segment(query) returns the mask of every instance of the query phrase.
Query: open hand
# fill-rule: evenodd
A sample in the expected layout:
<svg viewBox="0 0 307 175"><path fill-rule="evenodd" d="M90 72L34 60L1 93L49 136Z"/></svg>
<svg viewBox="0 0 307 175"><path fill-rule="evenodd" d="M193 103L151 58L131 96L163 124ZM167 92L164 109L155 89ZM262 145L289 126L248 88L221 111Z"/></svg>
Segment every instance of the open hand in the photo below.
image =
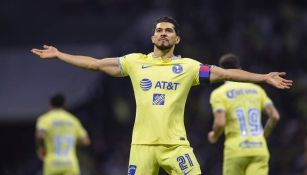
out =
<svg viewBox="0 0 307 175"><path fill-rule="evenodd" d="M56 58L58 55L59 52L56 47L44 45L43 48L45 49L39 49L33 48L31 51L31 52L39 57L44 59L47 58Z"/></svg>
<svg viewBox="0 0 307 175"><path fill-rule="evenodd" d="M277 88L282 89L289 89L292 85L293 81L292 80L288 80L281 77L282 76L286 75L286 73L284 72L270 72L270 73L266 75L266 79L265 82Z"/></svg>

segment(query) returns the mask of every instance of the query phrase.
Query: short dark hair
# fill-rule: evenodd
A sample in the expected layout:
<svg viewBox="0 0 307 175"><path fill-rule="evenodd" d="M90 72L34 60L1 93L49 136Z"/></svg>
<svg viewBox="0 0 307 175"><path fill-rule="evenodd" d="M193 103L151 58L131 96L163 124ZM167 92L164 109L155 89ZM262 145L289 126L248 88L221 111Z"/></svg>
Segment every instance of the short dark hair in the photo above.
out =
<svg viewBox="0 0 307 175"><path fill-rule="evenodd" d="M58 93L54 95L50 98L50 105L55 108L60 108L64 107L65 99L64 95L62 93Z"/></svg>
<svg viewBox="0 0 307 175"><path fill-rule="evenodd" d="M177 36L180 36L180 29L179 25L176 20L171 17L170 17L164 16L166 17L161 17L157 19L153 27L153 34L154 34L157 24L162 22L166 22L170 23L174 25L174 29L176 33Z"/></svg>
<svg viewBox="0 0 307 175"><path fill-rule="evenodd" d="M229 54L224 54L224 55L220 57L219 62L219 66L225 69L239 69L241 68L240 63L239 57L238 56L234 54L228 53Z"/></svg>

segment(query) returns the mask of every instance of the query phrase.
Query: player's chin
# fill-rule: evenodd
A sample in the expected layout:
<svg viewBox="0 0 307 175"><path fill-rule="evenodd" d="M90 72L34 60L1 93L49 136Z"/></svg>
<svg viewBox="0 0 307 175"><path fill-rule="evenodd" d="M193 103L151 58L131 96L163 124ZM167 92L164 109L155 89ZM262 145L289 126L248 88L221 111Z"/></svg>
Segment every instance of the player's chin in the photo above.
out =
<svg viewBox="0 0 307 175"><path fill-rule="evenodd" d="M172 45L164 43L160 44L156 44L156 47L161 50L168 50L172 48Z"/></svg>

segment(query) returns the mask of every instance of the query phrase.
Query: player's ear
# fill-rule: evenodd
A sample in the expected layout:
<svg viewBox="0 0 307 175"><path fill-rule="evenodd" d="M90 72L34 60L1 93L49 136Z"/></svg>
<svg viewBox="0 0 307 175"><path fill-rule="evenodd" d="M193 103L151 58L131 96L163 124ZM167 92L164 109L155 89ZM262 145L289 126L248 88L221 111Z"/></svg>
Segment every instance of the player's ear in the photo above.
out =
<svg viewBox="0 0 307 175"><path fill-rule="evenodd" d="M151 36L151 40L154 45L154 36Z"/></svg>
<svg viewBox="0 0 307 175"><path fill-rule="evenodd" d="M176 39L176 44L178 44L179 43L181 38L179 37L181 36L177 36Z"/></svg>

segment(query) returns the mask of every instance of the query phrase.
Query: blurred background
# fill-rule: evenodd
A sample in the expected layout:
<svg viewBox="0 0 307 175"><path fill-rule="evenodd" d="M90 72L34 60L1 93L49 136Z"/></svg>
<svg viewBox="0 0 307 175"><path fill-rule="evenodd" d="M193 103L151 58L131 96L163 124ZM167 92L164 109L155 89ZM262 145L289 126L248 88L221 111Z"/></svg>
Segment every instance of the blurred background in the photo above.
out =
<svg viewBox="0 0 307 175"><path fill-rule="evenodd" d="M112 78L99 73L80 69L56 60L40 60L29 52L33 47L40 48L44 44L53 45L62 51L74 54L87 55L99 58L119 56L134 52L149 53L153 48L150 39L153 24L156 18L163 16L172 16L181 24L182 38L174 53L193 58L206 64L217 64L218 58L223 54L231 52L240 56L244 69L261 73L272 71L286 71L288 79L294 80L294 86L289 90L280 90L261 84L275 103L281 114L281 121L268 140L269 149L271 154L270 167L270 175L303 175L306 168L307 150L306 124L307 114L307 0L274 0L266 1L252 0L248 1L240 0L154 0L150 1L136 0L0 0L0 7L0 144L0 175L40 175L42 164L36 156L34 140L35 124L37 117L48 110L48 98L57 92L62 92L67 96L67 109L79 117L92 139L92 145L88 148L78 150L83 175L116 175L127 174L127 170L132 130L134 121L135 103L132 87L129 78ZM223 139L213 146L207 142L207 133L211 129L213 118L208 100L210 92L220 84L193 87L186 106L185 123L189 139L204 174L213 175L222 175ZM161 170L161 174L166 174Z"/></svg>

